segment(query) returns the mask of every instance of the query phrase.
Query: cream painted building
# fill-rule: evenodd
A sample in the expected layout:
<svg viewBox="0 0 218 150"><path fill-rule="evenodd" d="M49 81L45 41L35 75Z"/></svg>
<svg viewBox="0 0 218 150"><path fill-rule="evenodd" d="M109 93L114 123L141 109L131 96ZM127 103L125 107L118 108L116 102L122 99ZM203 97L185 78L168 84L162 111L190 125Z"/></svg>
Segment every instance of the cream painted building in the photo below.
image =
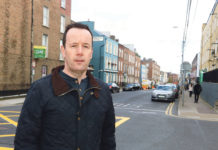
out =
<svg viewBox="0 0 218 150"><path fill-rule="evenodd" d="M201 57L200 66L200 70L209 71L213 70L217 68L218 68L218 46L218 10L217 3L216 1L208 19L207 23L203 24L202 29L202 35L201 46L201 50L200 59Z"/></svg>

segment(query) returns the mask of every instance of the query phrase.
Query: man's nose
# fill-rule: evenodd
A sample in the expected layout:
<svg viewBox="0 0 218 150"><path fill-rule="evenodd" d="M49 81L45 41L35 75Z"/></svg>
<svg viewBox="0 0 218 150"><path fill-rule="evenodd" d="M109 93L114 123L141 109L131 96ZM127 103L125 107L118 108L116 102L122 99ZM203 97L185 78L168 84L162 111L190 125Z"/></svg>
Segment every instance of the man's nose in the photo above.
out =
<svg viewBox="0 0 218 150"><path fill-rule="evenodd" d="M80 55L82 54L83 50L83 49L82 45L79 45L77 49L77 54Z"/></svg>

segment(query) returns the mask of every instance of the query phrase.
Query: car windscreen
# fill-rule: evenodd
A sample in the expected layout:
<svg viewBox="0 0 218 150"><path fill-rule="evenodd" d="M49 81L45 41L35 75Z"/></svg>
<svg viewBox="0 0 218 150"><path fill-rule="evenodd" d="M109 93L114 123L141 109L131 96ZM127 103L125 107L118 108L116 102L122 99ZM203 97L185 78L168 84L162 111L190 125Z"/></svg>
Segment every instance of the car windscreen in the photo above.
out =
<svg viewBox="0 0 218 150"><path fill-rule="evenodd" d="M167 91L172 90L172 87L168 86L159 86L155 89L160 90L166 90Z"/></svg>

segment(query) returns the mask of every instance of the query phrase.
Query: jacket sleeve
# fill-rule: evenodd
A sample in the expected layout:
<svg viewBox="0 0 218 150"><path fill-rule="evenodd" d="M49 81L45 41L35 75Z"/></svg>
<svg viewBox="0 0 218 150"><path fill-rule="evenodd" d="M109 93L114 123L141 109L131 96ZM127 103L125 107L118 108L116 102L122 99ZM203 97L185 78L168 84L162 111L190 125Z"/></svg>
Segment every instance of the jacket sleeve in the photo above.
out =
<svg viewBox="0 0 218 150"><path fill-rule="evenodd" d="M104 122L102 132L101 146L100 150L116 150L115 132L115 117L114 108L112 100L111 94L109 94L109 108L107 112L106 113ZM108 91L110 92L109 89Z"/></svg>
<svg viewBox="0 0 218 150"><path fill-rule="evenodd" d="M41 119L42 110L40 104L41 97L40 94L40 89L33 86L29 89L29 90L23 105L20 116L18 121L18 125L16 131L15 139L14 142L15 150L38 150L40 149L39 145L40 141Z"/></svg>

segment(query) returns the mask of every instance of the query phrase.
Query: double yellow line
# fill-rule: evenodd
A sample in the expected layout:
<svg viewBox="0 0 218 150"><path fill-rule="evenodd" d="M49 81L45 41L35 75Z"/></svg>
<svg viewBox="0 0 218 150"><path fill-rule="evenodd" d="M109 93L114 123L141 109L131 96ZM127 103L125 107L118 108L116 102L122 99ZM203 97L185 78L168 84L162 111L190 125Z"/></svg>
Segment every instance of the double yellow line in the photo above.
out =
<svg viewBox="0 0 218 150"><path fill-rule="evenodd" d="M172 114L172 110L175 103L173 102L171 102L168 106L165 112L166 115L175 116Z"/></svg>

